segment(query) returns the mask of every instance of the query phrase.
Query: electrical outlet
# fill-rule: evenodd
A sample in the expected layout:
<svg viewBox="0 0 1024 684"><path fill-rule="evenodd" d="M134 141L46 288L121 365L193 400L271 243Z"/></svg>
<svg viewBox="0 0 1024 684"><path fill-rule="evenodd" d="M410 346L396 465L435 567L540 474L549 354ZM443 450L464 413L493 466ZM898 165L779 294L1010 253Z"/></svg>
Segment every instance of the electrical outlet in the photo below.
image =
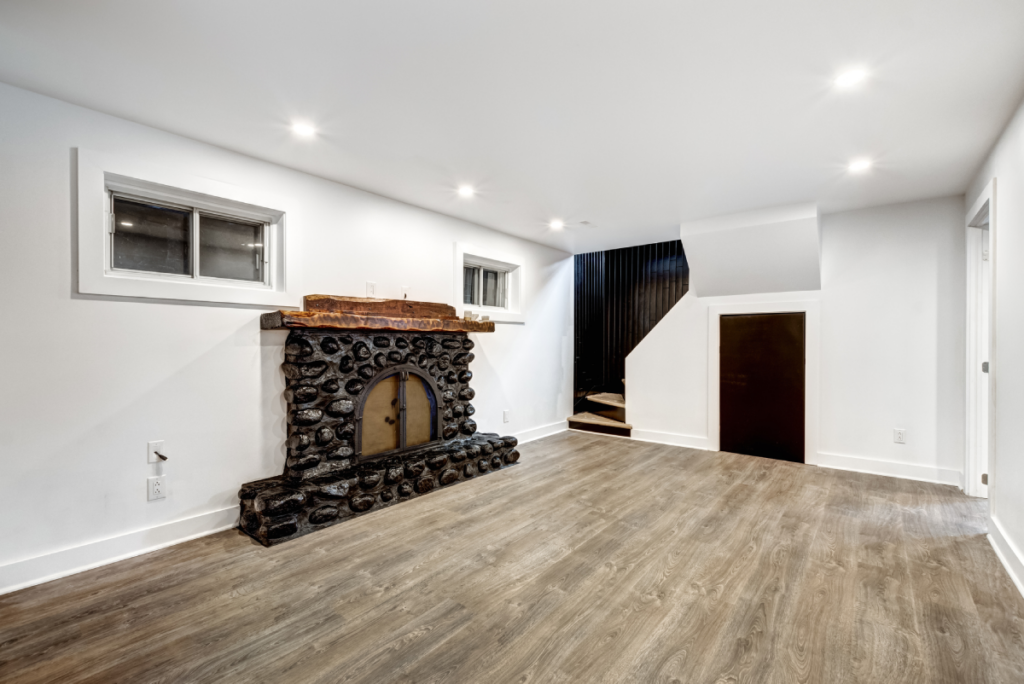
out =
<svg viewBox="0 0 1024 684"><path fill-rule="evenodd" d="M375 282L366 281L366 297L371 298L375 297Z"/></svg>
<svg viewBox="0 0 1024 684"><path fill-rule="evenodd" d="M148 500L152 501L166 498L167 490L166 476L161 475L147 478L147 484Z"/></svg>
<svg viewBox="0 0 1024 684"><path fill-rule="evenodd" d="M906 442L906 429L894 429L894 443L905 444Z"/></svg>
<svg viewBox="0 0 1024 684"><path fill-rule="evenodd" d="M503 423L509 423L510 421L510 410L505 409L507 410L503 410Z"/></svg>
<svg viewBox="0 0 1024 684"><path fill-rule="evenodd" d="M164 453L164 440L148 441L147 448L147 462L151 464L161 462L156 452Z"/></svg>

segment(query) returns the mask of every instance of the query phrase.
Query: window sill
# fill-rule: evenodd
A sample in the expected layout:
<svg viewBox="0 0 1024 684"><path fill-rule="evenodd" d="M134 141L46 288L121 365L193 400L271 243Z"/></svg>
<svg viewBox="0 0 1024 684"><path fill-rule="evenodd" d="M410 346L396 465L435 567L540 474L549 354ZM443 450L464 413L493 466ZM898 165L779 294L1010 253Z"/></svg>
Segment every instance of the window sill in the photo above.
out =
<svg viewBox="0 0 1024 684"><path fill-rule="evenodd" d="M463 315L471 313L481 316L487 316L489 320L495 323L516 324L525 324L525 315L520 313L505 310L466 306L464 304Z"/></svg>

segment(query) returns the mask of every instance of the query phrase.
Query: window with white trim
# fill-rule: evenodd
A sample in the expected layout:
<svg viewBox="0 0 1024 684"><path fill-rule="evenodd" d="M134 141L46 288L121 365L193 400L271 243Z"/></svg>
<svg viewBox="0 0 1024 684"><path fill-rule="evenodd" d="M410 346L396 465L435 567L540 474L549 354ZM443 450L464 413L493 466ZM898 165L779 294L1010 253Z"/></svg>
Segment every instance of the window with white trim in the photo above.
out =
<svg viewBox="0 0 1024 684"><path fill-rule="evenodd" d="M247 186L248 178L229 177L229 181L194 175L182 169L158 165L145 158L112 155L77 149L78 226L77 260L78 290L81 294L279 307L301 307L301 289L294 229L288 226L287 208L292 201L272 189Z"/></svg>
<svg viewBox="0 0 1024 684"><path fill-rule="evenodd" d="M484 317L498 323L525 323L523 292L523 261L519 255L492 248L486 248L455 242L454 300L457 313L460 317L465 315Z"/></svg>
<svg viewBox="0 0 1024 684"><path fill-rule="evenodd" d="M204 210L194 206L151 199L144 196L110 190L109 198L111 270L172 278L217 279L267 285L269 254L264 242L269 231L269 223L242 216Z"/></svg>
<svg viewBox="0 0 1024 684"><path fill-rule="evenodd" d="M478 307L508 309L508 270L486 265L474 263L467 258L463 268L463 304Z"/></svg>

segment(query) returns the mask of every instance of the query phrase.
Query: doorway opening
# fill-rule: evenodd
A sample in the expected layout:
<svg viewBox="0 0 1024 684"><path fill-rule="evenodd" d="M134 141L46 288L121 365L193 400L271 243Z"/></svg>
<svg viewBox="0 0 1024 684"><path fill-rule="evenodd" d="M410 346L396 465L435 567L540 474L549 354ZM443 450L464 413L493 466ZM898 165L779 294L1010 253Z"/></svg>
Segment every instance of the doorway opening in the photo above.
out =
<svg viewBox="0 0 1024 684"><path fill-rule="evenodd" d="M963 491L970 496L988 497L988 482L991 471L991 438L993 426L993 374L992 315L994 304L993 279L994 255L994 240L993 181L986 188L968 213L966 231L967 251L967 444Z"/></svg>
<svg viewBox="0 0 1024 684"><path fill-rule="evenodd" d="M722 315L720 319L720 450L801 463L805 462L805 434L806 318L804 312Z"/></svg>

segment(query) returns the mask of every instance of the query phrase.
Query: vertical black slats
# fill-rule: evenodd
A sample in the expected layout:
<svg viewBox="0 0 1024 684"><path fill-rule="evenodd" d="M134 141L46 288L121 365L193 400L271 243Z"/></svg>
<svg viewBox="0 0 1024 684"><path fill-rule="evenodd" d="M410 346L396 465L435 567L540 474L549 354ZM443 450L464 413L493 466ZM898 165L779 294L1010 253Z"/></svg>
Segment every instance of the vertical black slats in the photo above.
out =
<svg viewBox="0 0 1024 684"><path fill-rule="evenodd" d="M688 290L688 266L680 240L663 243L578 255L574 259L575 270L574 393L577 405L589 394L597 392L623 392L624 359Z"/></svg>

